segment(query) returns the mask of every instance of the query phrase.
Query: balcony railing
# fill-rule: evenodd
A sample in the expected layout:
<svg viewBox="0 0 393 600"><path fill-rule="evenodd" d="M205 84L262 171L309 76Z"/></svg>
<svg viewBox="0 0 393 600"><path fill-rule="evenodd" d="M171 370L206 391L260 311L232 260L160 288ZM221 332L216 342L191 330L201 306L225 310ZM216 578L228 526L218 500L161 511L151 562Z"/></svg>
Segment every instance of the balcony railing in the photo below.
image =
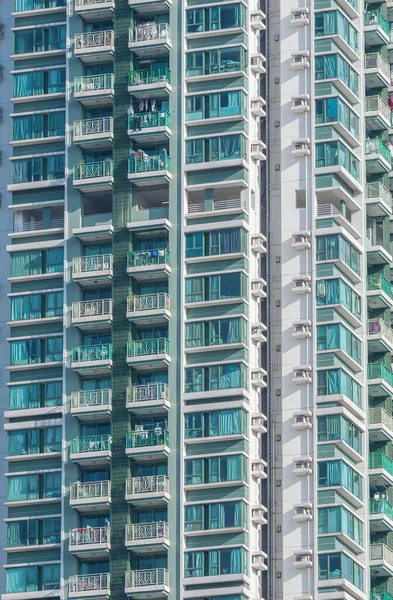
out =
<svg viewBox="0 0 393 600"><path fill-rule="evenodd" d="M90 49L95 48L99 48L111 46L114 44L114 31L110 30L104 31L98 31L94 32L80 33L75 35L75 50Z"/></svg>
<svg viewBox="0 0 393 600"><path fill-rule="evenodd" d="M107 160L94 163L85 163L74 165L73 173L73 177L74 181L79 180L84 180L101 178L108 177L113 177L113 160L109 159L111 160Z"/></svg>
<svg viewBox="0 0 393 600"><path fill-rule="evenodd" d="M370 408L369 411L369 424L371 425L376 424L380 424L384 426L388 429L393 433L393 416L387 412L384 408Z"/></svg>
<svg viewBox="0 0 393 600"><path fill-rule="evenodd" d="M126 448L135 448L160 446L164 445L169 447L169 432L160 428L159 427L160 431L151 430L136 431L128 433L126 437Z"/></svg>
<svg viewBox="0 0 393 600"><path fill-rule="evenodd" d="M367 139L365 143L365 156L376 154L380 155L390 164L391 160L390 155L390 151L388 147L382 140L378 139Z"/></svg>
<svg viewBox="0 0 393 600"><path fill-rule="evenodd" d="M368 379L382 379L388 383L393 388L393 374L385 365L380 363L374 364L368 364Z"/></svg>
<svg viewBox="0 0 393 600"><path fill-rule="evenodd" d="M141 570L131 571L126 571L125 575L126 577L126 582L125 584L127 588L134 588L150 586L160 586L169 585L169 570L162 568L156 569Z"/></svg>
<svg viewBox="0 0 393 600"><path fill-rule="evenodd" d="M111 435L97 435L95 436L87 436L76 438L71 439L71 453L76 454L92 452L105 452L111 450Z"/></svg>
<svg viewBox="0 0 393 600"><path fill-rule="evenodd" d="M385 201L385 202L390 208L392 205L392 197L390 192L383 184L379 182L371 183L366 184L366 198L380 198Z"/></svg>
<svg viewBox="0 0 393 600"><path fill-rule="evenodd" d="M128 79L128 86L147 85L155 85L159 83L166 83L170 84L171 72L168 68L164 67L165 68L152 69L148 70L134 71L129 72Z"/></svg>
<svg viewBox="0 0 393 600"><path fill-rule="evenodd" d="M71 484L70 489L70 500L85 500L87 499L98 500L109 497L111 492L111 481L100 481L96 482L76 482Z"/></svg>
<svg viewBox="0 0 393 600"><path fill-rule="evenodd" d="M170 298L168 294L164 293L159 293L155 294L147 294L138 296L134 296L128 297L127 302L127 312L154 311L164 309L169 311L170 307Z"/></svg>
<svg viewBox="0 0 393 600"><path fill-rule="evenodd" d="M166 171L171 172L171 160L169 156L165 154L158 155L154 156L145 154L143 157L134 158L130 158L128 162L128 173L131 174L145 173L161 171Z"/></svg>
<svg viewBox="0 0 393 600"><path fill-rule="evenodd" d="M384 591L371 590L370 595L370 600L393 600L393 596L391 596L388 592L383 590ZM393 2L393 0L388 0L388 4L389 6L389 2Z"/></svg>
<svg viewBox="0 0 393 600"><path fill-rule="evenodd" d="M387 455L382 452L375 452L369 454L369 469L378 469L382 468L383 469L393 476L393 460L389 459Z"/></svg>
<svg viewBox="0 0 393 600"><path fill-rule="evenodd" d="M378 112L382 113L385 118L390 122L390 115L391 111L387 103L383 101L381 97L377 95L371 96L365 98L366 102L365 107L366 112Z"/></svg>
<svg viewBox="0 0 393 600"><path fill-rule="evenodd" d="M171 40L171 29L169 25L164 23L159 23L152 22L148 23L144 23L137 26L129 29L129 43L136 43L151 42L155 40L164 43Z"/></svg>
<svg viewBox="0 0 393 600"><path fill-rule="evenodd" d="M114 88L114 74L101 74L103 75L86 76L76 77L74 80L74 92L79 93L83 92L108 91L108 92Z"/></svg>
<svg viewBox="0 0 393 600"><path fill-rule="evenodd" d="M386 77L390 80L390 64L377 52L373 52L375 53L366 54L365 59L365 69L377 69L381 70Z"/></svg>
<svg viewBox="0 0 393 600"><path fill-rule="evenodd" d="M100 591L109 591L110 587L110 573L99 573L101 574L85 575L71 576L69 579L69 592L74 594L81 592L92 592L92 593Z"/></svg>
<svg viewBox="0 0 393 600"><path fill-rule="evenodd" d="M85 362L104 361L112 359L112 344L99 344L90 346L74 347L72 350L72 362Z"/></svg>
<svg viewBox="0 0 393 600"><path fill-rule="evenodd" d="M128 115L128 129L135 131L141 130L149 128L162 127L168 127L170 130L171 124L171 117L170 113L166 112L152 112L150 113L138 113L134 115Z"/></svg>
<svg viewBox="0 0 393 600"><path fill-rule="evenodd" d="M136 403L140 403L161 400L165 400L169 401L170 397L170 387L165 383L150 383L146 385L139 385L128 387L126 391L127 394L126 399L127 405L132 405Z"/></svg>
<svg viewBox="0 0 393 600"><path fill-rule="evenodd" d="M169 537L169 525L165 522L161 521L159 522L132 524L126 525L125 532L125 542L140 541L145 541L168 539Z"/></svg>
<svg viewBox="0 0 393 600"><path fill-rule="evenodd" d="M368 336L378 335L382 335L388 339L393 344L393 331L390 325L389 325L382 319L373 319L368 321Z"/></svg>
<svg viewBox="0 0 393 600"><path fill-rule="evenodd" d="M371 544L370 547L370 560L376 560L385 561L393 565L393 551L384 544Z"/></svg>
<svg viewBox="0 0 393 600"><path fill-rule="evenodd" d="M112 396L112 389L100 389L98 390L82 391L72 392L71 397L71 404L72 408L83 408L88 409L92 407L97 407L102 406L103 408L107 407L111 404Z"/></svg>
<svg viewBox="0 0 393 600"><path fill-rule="evenodd" d="M393 506L385 499L370 499L369 504L369 514L383 514L393 521Z"/></svg>
<svg viewBox="0 0 393 600"><path fill-rule="evenodd" d="M14 232L28 232L41 230L45 229L64 228L64 218L59 218L57 219L52 219L48 225L42 221L34 221L24 222L20 224L15 224L14 228Z"/></svg>
<svg viewBox="0 0 393 600"><path fill-rule="evenodd" d="M86 7L97 4L98 5L102 5L102 8L103 7L107 6L105 5L112 6L113 0L75 0L75 4L76 8L81 7Z"/></svg>
<svg viewBox="0 0 393 600"><path fill-rule="evenodd" d="M103 317L107 316L108 318L112 316L112 299L104 299L100 300L89 301L73 302L72 305L72 318L76 320L83 319L90 319L96 317Z"/></svg>
<svg viewBox="0 0 393 600"><path fill-rule="evenodd" d="M94 544L107 544L110 539L110 527L106 526L102 527L95 527L79 528L70 530L69 537L69 547L71 548L75 546L84 545L88 546Z"/></svg>
<svg viewBox="0 0 393 600"><path fill-rule="evenodd" d="M162 475L157 476L137 477L126 479L126 495L147 495L154 493L169 493L169 477Z"/></svg>
<svg viewBox="0 0 393 600"><path fill-rule="evenodd" d="M365 12L364 17L364 25L367 26L373 25L378 26L388 35L390 35L390 24L387 20L382 14L379 10L371 10Z"/></svg>
<svg viewBox="0 0 393 600"><path fill-rule="evenodd" d="M170 251L167 249L152 249L152 250L129 252L127 259L127 267L146 267L162 265L170 265Z"/></svg>
<svg viewBox="0 0 393 600"><path fill-rule="evenodd" d="M215 200L213 202L212 209L207 209L204 202L200 203L189 203L188 208L188 214L194 213L205 212L209 210L217 211L238 209L241 210L247 210L247 200L240 198L233 198L235 199Z"/></svg>
<svg viewBox="0 0 393 600"><path fill-rule="evenodd" d="M367 275L367 291L371 291L380 290L387 294L393 301L392 285L381 275Z"/></svg>
<svg viewBox="0 0 393 600"><path fill-rule="evenodd" d="M153 339L132 341L127 343L127 357L155 356L154 355L170 354L170 341L166 338L155 338Z"/></svg>
<svg viewBox="0 0 393 600"><path fill-rule="evenodd" d="M74 137L79 137L97 135L108 136L113 134L113 117L102 117L104 118L81 120L74 122Z"/></svg>
<svg viewBox="0 0 393 600"><path fill-rule="evenodd" d="M100 272L106 272L112 270L112 266L113 256L110 254L105 254L101 255L90 256L80 257L73 257L73 275L79 275Z"/></svg>

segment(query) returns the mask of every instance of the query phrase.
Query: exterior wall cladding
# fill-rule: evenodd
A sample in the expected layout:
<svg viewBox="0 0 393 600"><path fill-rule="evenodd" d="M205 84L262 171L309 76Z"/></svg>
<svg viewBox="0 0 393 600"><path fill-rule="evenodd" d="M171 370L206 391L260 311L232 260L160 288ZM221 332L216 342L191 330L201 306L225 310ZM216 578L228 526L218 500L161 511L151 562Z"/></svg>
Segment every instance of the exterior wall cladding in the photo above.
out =
<svg viewBox="0 0 393 600"><path fill-rule="evenodd" d="M0 143L1 243L0 254L1 400L5 418L1 478L5 510L2 600L126 600L259 600L270 595L268 511L269 497L268 441L267 226L266 117L266 7L257 0L3 0L0 5Z"/></svg>

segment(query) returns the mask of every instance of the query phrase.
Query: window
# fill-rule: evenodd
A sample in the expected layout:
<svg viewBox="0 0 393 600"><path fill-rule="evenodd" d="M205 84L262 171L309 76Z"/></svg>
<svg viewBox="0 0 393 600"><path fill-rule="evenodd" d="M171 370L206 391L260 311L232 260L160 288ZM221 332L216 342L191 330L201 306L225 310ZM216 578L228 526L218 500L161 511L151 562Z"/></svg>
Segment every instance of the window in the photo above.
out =
<svg viewBox="0 0 393 600"><path fill-rule="evenodd" d="M340 279L317 280L316 288L317 306L321 306L335 304L341 304L359 320L361 317L361 301L360 297L346 282Z"/></svg>
<svg viewBox="0 0 393 600"><path fill-rule="evenodd" d="M347 130L357 139L359 139L359 135L360 119L348 105L340 98L324 98L320 99L317 99L315 103L316 111L316 125L334 122L338 122L346 127Z"/></svg>
<svg viewBox="0 0 393 600"><path fill-rule="evenodd" d="M58 361L62 361L63 344L63 340L62 336L55 336L57 337L42 338L44 339L37 338L13 341L10 342L10 366L16 366L27 365Z"/></svg>
<svg viewBox="0 0 393 600"><path fill-rule="evenodd" d="M11 297L11 311L10 320L13 321L37 319L47 317L62 316L63 312L63 292L52 292L48 294L36 294L17 296Z"/></svg>
<svg viewBox="0 0 393 600"><path fill-rule="evenodd" d="M340 579L344 578L361 590L363 590L363 569L359 564L354 562L352 559L342 552L338 552L336 553L322 554L318 557L319 559L318 580Z"/></svg>
<svg viewBox="0 0 393 600"><path fill-rule="evenodd" d="M323 442L343 440L357 452L361 454L361 445L362 435L360 430L346 418L341 415L331 415L329 416L322 416L318 417L318 442Z"/></svg>
<svg viewBox="0 0 393 600"><path fill-rule="evenodd" d="M319 55L315 57L315 76L316 80L320 80L338 78L356 95L358 95L359 77L355 70L351 68L348 62L341 57L341 55L335 54L331 54L327 55Z"/></svg>
<svg viewBox="0 0 393 600"><path fill-rule="evenodd" d="M191 9L187 11L186 15L187 33L197 33L205 31L216 31L245 26L245 17L246 15L245 8L241 3L230 6L216 7L201 9Z"/></svg>
<svg viewBox="0 0 393 600"><path fill-rule="evenodd" d="M45 71L38 71L13 74L13 93L14 97L26 97L45 94L60 93L65 93L65 68L60 68L58 69L52 69Z"/></svg>
<svg viewBox="0 0 393 600"><path fill-rule="evenodd" d="M247 480L245 464L245 457L242 455L230 455L228 456L213 457L208 459L190 459L185 461L185 485L197 485L205 483L214 483Z"/></svg>
<svg viewBox="0 0 393 600"><path fill-rule="evenodd" d="M23 159L18 159L12 162L12 183L16 184L37 182L47 180L62 179L65 177L64 162L64 154L61 155Z"/></svg>
<svg viewBox="0 0 393 600"><path fill-rule="evenodd" d="M343 350L346 354L355 360L359 364L361 364L361 343L359 339L352 334L350 330L340 324L332 324L328 325L322 325L317 327L317 351L323 351L339 349Z"/></svg>
<svg viewBox="0 0 393 600"><path fill-rule="evenodd" d="M62 443L62 427L50 427L41 430L39 429L35 429L12 431L8 433L8 454L11 456L42 453L60 452Z"/></svg>
<svg viewBox="0 0 393 600"><path fill-rule="evenodd" d="M246 298L247 282L246 274L237 272L225 274L208 276L209 277L194 277L186 279L186 302L196 302L222 300L233 298Z"/></svg>
<svg viewBox="0 0 393 600"><path fill-rule="evenodd" d="M213 118L233 116L244 114L245 116L247 109L247 98L244 92L235 90L205 95L188 96L186 99L186 120L189 121L193 120Z"/></svg>
<svg viewBox="0 0 393 600"><path fill-rule="evenodd" d="M336 10L327 11L316 13L315 20L315 37L334 35L339 34L349 46L356 52L358 52L358 32L348 19L346 19L342 13Z"/></svg>
<svg viewBox="0 0 393 600"><path fill-rule="evenodd" d="M231 160L246 157L244 138L241 134L230 135L194 140L190 140L186 142L186 163L191 164L216 161Z"/></svg>
<svg viewBox="0 0 393 600"><path fill-rule="evenodd" d="M39 27L28 29L18 30L14 32L14 50L15 54L35 53L53 50L66 49L66 25L57 25L49 27Z"/></svg>
<svg viewBox="0 0 393 600"><path fill-rule="evenodd" d="M7 501L13 501L34 500L39 498L39 474L33 474L31 475L12 476L7 478Z"/></svg>
<svg viewBox="0 0 393 600"><path fill-rule="evenodd" d="M7 522L7 547L33 546L35 545L60 543L61 535L61 517L57 518L34 518L16 521Z"/></svg>
<svg viewBox="0 0 393 600"><path fill-rule="evenodd" d="M25 252L16 252L11 254L11 277L19 277L44 274L45 273L59 273L63 271L63 248L55 248L47 250L41 250Z"/></svg>
<svg viewBox="0 0 393 600"><path fill-rule="evenodd" d="M42 384L26 384L12 386L9 390L9 410L16 410L33 409L46 406L60 406L62 402L62 382L59 381Z"/></svg>
<svg viewBox="0 0 393 600"><path fill-rule="evenodd" d="M226 410L213 411L208 413L189 413L185 415L185 438L191 438L213 437L227 435L238 435L246 432L246 413L240 409L230 409Z"/></svg>
<svg viewBox="0 0 393 600"><path fill-rule="evenodd" d="M194 552L185 552L185 578L195 577L225 575L241 573L247 574L248 570L247 559L247 552L242 548L225 548L223 549Z"/></svg>
<svg viewBox="0 0 393 600"><path fill-rule="evenodd" d="M363 477L342 460L335 460L327 462L318 462L318 487L324 488L322 487L342 486L354 495L358 499L362 500L363 492Z"/></svg>
<svg viewBox="0 0 393 600"><path fill-rule="evenodd" d="M344 507L340 506L335 506L331 507L318 509L318 534L343 533L360 545L363 546L363 523L354 515Z"/></svg>
<svg viewBox="0 0 393 600"><path fill-rule="evenodd" d="M39 567L35 566L31 566L27 567L14 567L6 569L6 593L14 593L33 592L39 590L38 583L39 585L38 577Z"/></svg>
<svg viewBox="0 0 393 600"><path fill-rule="evenodd" d="M329 370L321 370L317 371L317 392L318 396L342 394L346 396L358 406L361 407L362 405L361 386L345 371L341 369L331 369Z"/></svg>
<svg viewBox="0 0 393 600"><path fill-rule="evenodd" d="M53 472L51 473L45 473L42 475L43 481L43 498L60 498L61 492L61 472Z"/></svg>
<svg viewBox="0 0 393 600"><path fill-rule="evenodd" d="M238 343L246 344L247 335L245 319L239 318L215 320L207 322L199 321L186 324L185 334L186 340L186 348L196 347L222 345Z"/></svg>
<svg viewBox="0 0 393 600"><path fill-rule="evenodd" d="M360 275L360 254L345 238L340 235L334 235L316 236L317 245L316 256L317 261L322 261L340 259L356 273Z"/></svg>
<svg viewBox="0 0 393 600"><path fill-rule="evenodd" d="M17 141L42 138L65 135L65 111L57 111L52 113L20 116L13 118L13 140Z"/></svg>
<svg viewBox="0 0 393 600"><path fill-rule="evenodd" d="M185 371L185 393L196 393L206 391L211 391L240 388L247 386L246 375L246 367L241 363L232 363L207 367L199 367L187 368Z"/></svg>
<svg viewBox="0 0 393 600"><path fill-rule="evenodd" d="M356 157L342 142L337 140L337 141L317 143L316 146L316 168L320 168L334 166L343 166L354 179L359 180L360 174L360 162Z"/></svg>
<svg viewBox="0 0 393 600"><path fill-rule="evenodd" d="M44 9L62 7L66 7L66 0L14 0L14 11L17 12Z"/></svg>
<svg viewBox="0 0 393 600"><path fill-rule="evenodd" d="M229 229L219 230L204 233L200 232L186 234L186 258L210 256L243 252L247 253L247 235L244 229L238 228L233 228Z"/></svg>
<svg viewBox="0 0 393 600"><path fill-rule="evenodd" d="M247 52L241 47L231 47L207 51L190 52L186 54L186 77L191 77L229 72L236 72L241 70L247 66Z"/></svg>

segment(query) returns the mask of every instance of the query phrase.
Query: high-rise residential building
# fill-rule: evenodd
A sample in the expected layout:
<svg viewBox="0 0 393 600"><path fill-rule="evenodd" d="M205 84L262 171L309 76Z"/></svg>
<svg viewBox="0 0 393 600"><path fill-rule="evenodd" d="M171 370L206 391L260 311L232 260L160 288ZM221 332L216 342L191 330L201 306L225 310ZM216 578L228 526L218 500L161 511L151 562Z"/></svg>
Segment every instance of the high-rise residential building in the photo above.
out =
<svg viewBox="0 0 393 600"><path fill-rule="evenodd" d="M5 117L0 127L3 164L0 170L2 240L0 274L5 279L0 303L4 364L1 375L7 442L3 444L7 477L2 477L6 509L4 600L106 600L238 600L268 598L267 465L267 230L266 122L266 7L257 0L187 0L2 0L0 34L0 99Z"/></svg>

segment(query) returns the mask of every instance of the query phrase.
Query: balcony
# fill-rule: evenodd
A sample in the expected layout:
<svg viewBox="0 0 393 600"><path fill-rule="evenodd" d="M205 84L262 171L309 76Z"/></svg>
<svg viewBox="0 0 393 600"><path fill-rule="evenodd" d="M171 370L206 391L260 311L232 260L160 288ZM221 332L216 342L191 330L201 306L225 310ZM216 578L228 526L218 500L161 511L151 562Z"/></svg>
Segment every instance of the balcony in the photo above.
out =
<svg viewBox="0 0 393 600"><path fill-rule="evenodd" d="M381 309L391 308L393 305L393 293L391 284L381 275L369 275L367 278L367 303L370 309Z"/></svg>
<svg viewBox="0 0 393 600"><path fill-rule="evenodd" d="M370 528L372 532L385 531L391 531L393 527L393 507L387 500L383 498L377 499L370 499L369 504L369 510Z"/></svg>
<svg viewBox="0 0 393 600"><path fill-rule="evenodd" d="M135 185L140 187L158 184L165 185L172 179L171 168L171 159L167 154L153 155L149 155L143 152L143 157L130 158L128 162L128 180L130 181Z"/></svg>
<svg viewBox="0 0 393 600"><path fill-rule="evenodd" d="M14 229L13 233L8 234L12 238L19 238L48 235L55 235L64 231L64 218L53 218L46 222L42 220L36 220L27 210L22 213L19 213L20 221L16 223L16 214L15 216ZM28 219L30 216L31 220L23 220L23 218Z"/></svg>
<svg viewBox="0 0 393 600"><path fill-rule="evenodd" d="M373 397L373 398L393 395L393 373L384 364L378 363L372 364L368 363L368 390L369 396Z"/></svg>
<svg viewBox="0 0 393 600"><path fill-rule="evenodd" d="M73 167L73 185L85 193L94 193L102 191L107 191L111 190L114 179L113 178L113 160L109 159L108 160L92 163L81 163Z"/></svg>
<svg viewBox="0 0 393 600"><path fill-rule="evenodd" d="M145 57L169 54L168 53L172 46L171 33L171 29L168 24L151 22L149 23L142 23L135 27L129 29L129 36L128 47L139 57Z"/></svg>
<svg viewBox="0 0 393 600"><path fill-rule="evenodd" d="M132 94L137 99L148 97L149 98L156 98L162 96L162 92L170 93L172 90L170 83L171 77L171 71L165 67L164 68L135 71L130 71L128 78L128 92Z"/></svg>
<svg viewBox="0 0 393 600"><path fill-rule="evenodd" d="M383 216L383 217L391 215L392 205L392 198L391 193L382 183L376 182L366 184L366 202L367 214L372 217Z"/></svg>
<svg viewBox="0 0 393 600"><path fill-rule="evenodd" d="M170 545L169 540L169 525L165 522L161 521L160 522L133 524L125 525L125 543L126 547L131 549L135 552L141 553L153 551L157 549L161 551L165 549Z"/></svg>
<svg viewBox="0 0 393 600"><path fill-rule="evenodd" d="M110 597L110 573L100 573L102 574L84 575L77 575L69 578L69 597L86 598L86 597L90 598L101 597L105 596Z"/></svg>
<svg viewBox="0 0 393 600"><path fill-rule="evenodd" d="M126 405L128 410L137 415L149 415L153 414L158 415L165 415L170 407L170 387L165 383L150 383L146 385L137 385L126 388Z"/></svg>
<svg viewBox="0 0 393 600"><path fill-rule="evenodd" d="M95 436L88 436L71 439L70 448L70 460L86 466L90 466L103 465L107 466L112 454L111 449L112 440L110 435L97 435Z"/></svg>
<svg viewBox="0 0 393 600"><path fill-rule="evenodd" d="M390 151L387 145L380 139L366 139L365 146L365 156L367 173L375 174L388 173L391 169L391 160Z"/></svg>
<svg viewBox="0 0 393 600"><path fill-rule="evenodd" d="M390 64L377 52L376 52L365 55L365 68L366 86L369 88L376 88L385 87L390 85Z"/></svg>
<svg viewBox="0 0 393 600"><path fill-rule="evenodd" d="M366 10L364 14L364 26L365 42L367 46L377 46L389 43L390 39L390 23L377 8L372 10Z"/></svg>
<svg viewBox="0 0 393 600"><path fill-rule="evenodd" d="M107 62L112 59L114 51L114 31L110 30L104 31L97 31L75 34L75 41L74 52L75 56L79 58L86 64L102 62Z"/></svg>
<svg viewBox="0 0 393 600"><path fill-rule="evenodd" d="M159 598L168 596L170 591L169 584L169 573L167 569L161 568L157 569L142 570L130 571L126 571L125 576L125 593L128 595L137 595L142 598L146 597L150 597L151 594L154 594L155 598Z"/></svg>
<svg viewBox="0 0 393 600"><path fill-rule="evenodd" d="M366 125L367 131L375 131L384 130L388 127L390 127L390 116L391 110L387 103L378 95L373 96L369 96L365 98L365 109Z"/></svg>
<svg viewBox="0 0 393 600"><path fill-rule="evenodd" d="M384 408L380 407L381 408L369 408L369 438L371 442L382 442L393 441L393 416L387 412Z"/></svg>
<svg viewBox="0 0 393 600"><path fill-rule="evenodd" d="M169 441L169 432L157 426L152 430L133 431L127 434L126 439L126 454L135 460L149 460L157 458L165 458L170 454Z"/></svg>
<svg viewBox="0 0 393 600"><path fill-rule="evenodd" d="M214 213L214 216L221 214L229 214L248 213L248 207L247 200L239 197L239 198L198 202L188 202L187 215L186 214L187 219L198 218L202 216L200 213Z"/></svg>
<svg viewBox="0 0 393 600"><path fill-rule="evenodd" d="M157 7L157 4L169 7L172 5L172 0L158 0L128 0L129 6L138 9L137 7L140 7L139 10L143 10L143 14L154 13Z"/></svg>
<svg viewBox="0 0 393 600"><path fill-rule="evenodd" d="M72 267L72 278L82 286L88 286L97 285L98 283L110 286L113 274L113 256L110 254L104 254L100 255L76 257L73 258Z"/></svg>
<svg viewBox="0 0 393 600"><path fill-rule="evenodd" d="M74 130L73 141L83 147L89 147L93 146L96 149L106 148L111 146L113 139L113 117L103 117L103 118L74 121Z"/></svg>
<svg viewBox="0 0 393 600"><path fill-rule="evenodd" d="M75 554L79 554L79 560L91 559L106 558L111 547L110 542L110 527L106 526L104 527L96 527L78 528L70 530L69 535L69 552Z"/></svg>
<svg viewBox="0 0 393 600"><path fill-rule="evenodd" d="M112 13L115 7L115 0L75 0L75 13L88 20L104 20L112 17Z"/></svg>
<svg viewBox="0 0 393 600"><path fill-rule="evenodd" d="M162 506L170 499L169 488L169 477L162 475L155 475L157 476L137 477L126 479L126 492L125 497L126 501L130 502L139 506L150 506Z"/></svg>
<svg viewBox="0 0 393 600"><path fill-rule="evenodd" d="M83 331L102 331L110 329L112 322L112 299L104 299L100 300L75 302L72 303L72 324L76 326Z"/></svg>
<svg viewBox="0 0 393 600"><path fill-rule="evenodd" d="M349 232L355 239L359 239L360 235L358 231L354 228L350 221L341 212L335 205L331 204L318 204L316 217L319 221L320 219L326 220L326 226L334 226L336 225L341 226ZM330 220L333 220L333 224L330 224ZM323 226L320 223L319 226Z"/></svg>
<svg viewBox="0 0 393 600"><path fill-rule="evenodd" d="M112 408L112 389L96 389L98 390L80 391L72 392L71 397L71 413L82 421L87 420L102 419L103 416L111 414Z"/></svg>
<svg viewBox="0 0 393 600"><path fill-rule="evenodd" d="M133 115L128 115L128 135L132 138L151 144L164 142L168 140L171 134L171 115L167 112L160 112L145 113L137 113Z"/></svg>
<svg viewBox="0 0 393 600"><path fill-rule="evenodd" d="M136 279L142 280L146 279L150 279L155 275L161 276L163 275L167 275L171 272L170 261L170 251L167 249L151 249L153 250L139 251L129 253L127 259L127 273L131 275Z"/></svg>
<svg viewBox="0 0 393 600"><path fill-rule="evenodd" d="M368 321L368 332L367 339L369 352L376 353L393 352L393 331L390 324L388 324L382 319L377 318Z"/></svg>
<svg viewBox="0 0 393 600"><path fill-rule="evenodd" d="M382 452L369 453L369 462L368 466L369 468L368 475L369 473L370 486L380 486L385 487L393 485L393 462L387 455Z"/></svg>
<svg viewBox="0 0 393 600"><path fill-rule="evenodd" d="M72 351L71 368L82 375L110 374L112 366L112 344L99 344L90 346L74 347Z"/></svg>
<svg viewBox="0 0 393 600"><path fill-rule="evenodd" d="M370 573L372 577L393 577L393 551L384 544L371 544L370 547Z"/></svg>
<svg viewBox="0 0 393 600"><path fill-rule="evenodd" d="M104 74L100 75L75 77L74 82L74 98L82 103L86 107L99 105L104 106L112 103L114 92L114 74Z"/></svg>
<svg viewBox="0 0 393 600"><path fill-rule="evenodd" d="M111 481L99 481L95 482L75 482L70 485L70 506L71 506L81 512L95 512L100 510L107 511L108 508L111 502Z"/></svg>
<svg viewBox="0 0 393 600"><path fill-rule="evenodd" d="M142 370L150 370L166 366L171 362L170 353L170 341L166 338L152 338L154 339L132 341L127 343L127 363L135 369Z"/></svg>
<svg viewBox="0 0 393 600"><path fill-rule="evenodd" d="M170 306L170 296L166 293L158 293L156 294L148 294L137 296L131 296L127 298L127 318L140 324L161 323L165 323L171 317Z"/></svg>

